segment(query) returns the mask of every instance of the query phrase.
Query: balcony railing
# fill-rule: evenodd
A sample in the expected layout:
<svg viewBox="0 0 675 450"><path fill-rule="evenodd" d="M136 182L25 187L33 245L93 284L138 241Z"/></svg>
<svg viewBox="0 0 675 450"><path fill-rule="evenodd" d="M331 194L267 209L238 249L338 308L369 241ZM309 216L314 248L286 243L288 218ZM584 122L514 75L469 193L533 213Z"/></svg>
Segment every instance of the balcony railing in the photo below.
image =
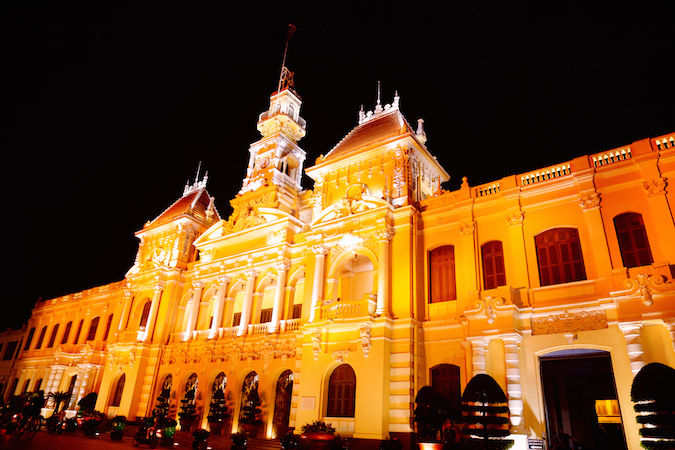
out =
<svg viewBox="0 0 675 450"><path fill-rule="evenodd" d="M320 309L320 320L331 320L347 318L356 318L374 314L376 306L376 302L371 294L366 294L363 299L356 301L338 301L328 304L322 305Z"/></svg>

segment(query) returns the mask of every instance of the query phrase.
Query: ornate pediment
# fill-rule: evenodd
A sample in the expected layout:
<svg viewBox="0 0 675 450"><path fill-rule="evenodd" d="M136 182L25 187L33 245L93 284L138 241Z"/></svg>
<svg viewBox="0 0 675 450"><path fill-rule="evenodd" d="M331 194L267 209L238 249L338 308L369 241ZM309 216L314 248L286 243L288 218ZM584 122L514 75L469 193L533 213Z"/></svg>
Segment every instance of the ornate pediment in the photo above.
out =
<svg viewBox="0 0 675 450"><path fill-rule="evenodd" d="M364 186L362 185L354 185L347 189L346 194L338 201L317 214L310 224L313 228L319 226L323 223L338 219L349 219L350 217L357 216L364 212L384 206L391 206L388 202L378 197L373 196L361 193L357 190L353 190L350 194L350 189L356 186Z"/></svg>

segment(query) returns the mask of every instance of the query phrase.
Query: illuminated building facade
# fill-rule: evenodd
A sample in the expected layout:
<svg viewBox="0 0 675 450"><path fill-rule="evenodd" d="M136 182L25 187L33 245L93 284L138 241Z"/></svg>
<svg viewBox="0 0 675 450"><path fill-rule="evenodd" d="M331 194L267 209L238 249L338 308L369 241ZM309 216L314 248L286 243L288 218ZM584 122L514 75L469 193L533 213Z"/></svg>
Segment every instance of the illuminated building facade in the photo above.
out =
<svg viewBox="0 0 675 450"><path fill-rule="evenodd" d="M200 425L205 426L214 388L224 385L232 431L238 428L242 399L255 386L262 402L263 436L272 438L288 429L322 418L352 438L381 440L391 433L402 438L411 433L415 394L423 386L432 385L453 402L474 374L489 373L508 395L512 435L546 437L560 428L582 437L588 433L577 420L585 414L615 427L632 450L640 446L630 393L633 376L649 361L675 366L675 249L674 194L666 182L675 178L675 134L648 139L479 186L470 186L466 178L456 192L440 189L450 176L427 148L422 122L412 128L401 113L397 94L391 103L359 114L358 125L327 153L306 168L306 153L298 144L306 130L299 97L286 78L256 125L263 138L251 145L247 172L229 218L221 218L206 188L206 177L186 186L180 199L136 233L140 241L136 262L120 282L37 303L26 329L26 338L12 373L16 393L30 380L29 390L71 391L71 407L88 392L99 392L96 408L111 417L120 414L133 418L150 415L161 389L171 388L171 414L176 414L187 393L192 391ZM603 388L590 384L579 403L570 391L573 382L591 377L604 380ZM564 368L592 359L593 373L566 373ZM303 172L315 181L312 191L301 186ZM593 404L582 412L573 409L586 400Z"/></svg>

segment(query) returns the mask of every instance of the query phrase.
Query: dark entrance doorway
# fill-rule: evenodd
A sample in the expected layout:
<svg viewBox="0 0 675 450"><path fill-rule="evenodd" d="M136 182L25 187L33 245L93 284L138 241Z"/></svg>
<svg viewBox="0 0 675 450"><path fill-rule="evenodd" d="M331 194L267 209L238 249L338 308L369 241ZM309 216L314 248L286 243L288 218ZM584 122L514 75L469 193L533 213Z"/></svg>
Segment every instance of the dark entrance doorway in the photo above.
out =
<svg viewBox="0 0 675 450"><path fill-rule="evenodd" d="M619 408L611 360L608 352L589 349L573 349L551 353L540 357L542 382L546 412L548 443L549 448L556 449L560 442L555 437L562 431L561 437L563 442L569 439L565 435L570 436L586 449L606 450L622 450L627 448Z"/></svg>
<svg viewBox="0 0 675 450"><path fill-rule="evenodd" d="M275 397L275 406L273 420L274 438L279 439L289 432L288 426L290 415L290 411L294 376L292 371L288 370L281 374L277 383Z"/></svg>

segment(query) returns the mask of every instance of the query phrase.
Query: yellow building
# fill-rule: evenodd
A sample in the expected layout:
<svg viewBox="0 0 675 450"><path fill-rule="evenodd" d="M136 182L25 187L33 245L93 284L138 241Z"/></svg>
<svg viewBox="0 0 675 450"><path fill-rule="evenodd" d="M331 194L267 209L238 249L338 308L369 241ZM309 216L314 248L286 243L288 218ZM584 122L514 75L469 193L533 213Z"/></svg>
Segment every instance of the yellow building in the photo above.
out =
<svg viewBox="0 0 675 450"><path fill-rule="evenodd" d="M487 372L503 388L509 399L511 429L521 447L525 438L548 438L560 428L582 440L594 439L588 423L609 424L631 450L639 448L638 428L629 394L633 377L645 363L660 362L675 367L675 250L674 195L666 180L675 179L675 134L648 139L479 186L470 186L466 178L456 192L440 189L450 176L427 148L422 121L412 128L399 109L399 98L359 115L358 125L309 168L299 142L306 130L299 97L286 76L257 123L262 138L251 145L247 172L228 219L221 218L206 188L207 177L186 186L180 199L136 234L140 241L136 260L122 281L38 303L28 323L26 339L13 371L15 393L31 380L28 390L71 391L71 409L87 392L99 392L97 408L111 417L122 413L130 418L149 416L162 389L171 389L171 413L176 415L187 392L193 393L200 425L205 427L213 391L223 385L231 417L230 430L238 429L243 396L256 386L262 403L263 436L273 438L286 429L320 419L332 422L340 434L359 439L380 440L391 434L405 440L412 432L415 394L428 384L455 402L473 375ZM303 172L315 181L312 191L301 186Z"/></svg>

